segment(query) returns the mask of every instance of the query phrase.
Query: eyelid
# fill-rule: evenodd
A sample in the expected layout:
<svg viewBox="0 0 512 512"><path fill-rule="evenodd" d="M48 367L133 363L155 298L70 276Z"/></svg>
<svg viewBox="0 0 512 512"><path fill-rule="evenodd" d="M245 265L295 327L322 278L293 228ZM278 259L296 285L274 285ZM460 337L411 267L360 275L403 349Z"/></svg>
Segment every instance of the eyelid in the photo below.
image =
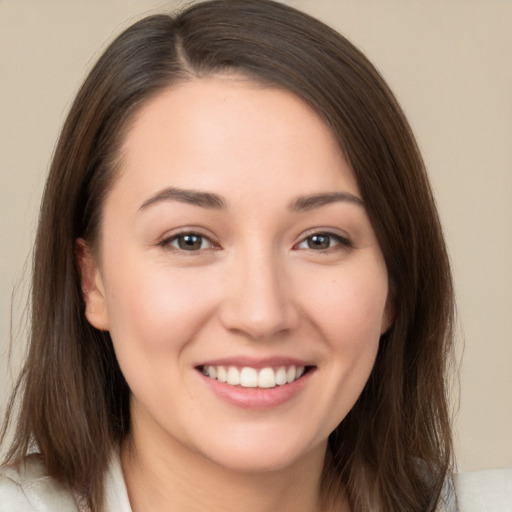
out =
<svg viewBox="0 0 512 512"><path fill-rule="evenodd" d="M220 245L212 234L206 234L204 229L193 226L187 226L165 234L161 238L157 243L158 246L181 253L197 254L201 252L220 249ZM293 249L297 250L302 249L307 249L316 252L328 252L343 248L353 248L354 244L348 235L340 232L332 228L320 228L322 227L309 230L302 234L298 242L294 244ZM209 247L205 248L201 248L194 250L188 250L172 246L171 243L180 237L187 235L195 235L209 242ZM338 243L330 247L323 249L301 248L299 246L307 241L307 239L315 235L325 236L336 240Z"/></svg>
<svg viewBox="0 0 512 512"><path fill-rule="evenodd" d="M206 234L203 229L193 226L180 228L172 232L167 233L158 241L157 245L161 247L181 253L197 254L206 251L220 249L219 245L211 234ZM185 236L188 235L194 235L202 238L208 241L210 246L206 248L202 248L195 250L187 250L172 246L171 243L181 236Z"/></svg>
<svg viewBox="0 0 512 512"><path fill-rule="evenodd" d="M338 243L331 247L316 250L311 248L304 248L304 249L316 252L323 253L340 249L354 248L354 245L351 239L347 234L343 234L338 231L331 228L314 228L305 233L302 234L300 240L294 245L294 249L302 249L299 246L307 241L311 237L317 235L326 236L335 239Z"/></svg>

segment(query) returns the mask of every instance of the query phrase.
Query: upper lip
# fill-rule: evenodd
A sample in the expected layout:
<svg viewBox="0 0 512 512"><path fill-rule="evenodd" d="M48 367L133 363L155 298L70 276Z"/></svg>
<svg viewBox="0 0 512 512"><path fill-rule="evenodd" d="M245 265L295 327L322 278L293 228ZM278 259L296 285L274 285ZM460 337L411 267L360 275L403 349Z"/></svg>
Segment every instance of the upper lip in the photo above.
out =
<svg viewBox="0 0 512 512"><path fill-rule="evenodd" d="M247 367L258 369L270 367L276 368L294 366L314 366L311 361L288 357L275 357L257 358L242 356L238 356L234 357L226 357L203 361L196 367L211 366L223 366L227 367L231 366L240 368Z"/></svg>

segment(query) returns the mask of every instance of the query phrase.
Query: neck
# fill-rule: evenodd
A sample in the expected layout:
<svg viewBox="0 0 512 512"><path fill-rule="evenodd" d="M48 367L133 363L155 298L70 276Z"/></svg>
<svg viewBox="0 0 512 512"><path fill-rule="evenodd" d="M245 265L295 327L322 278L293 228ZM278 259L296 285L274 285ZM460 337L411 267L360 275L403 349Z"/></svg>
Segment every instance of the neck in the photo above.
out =
<svg viewBox="0 0 512 512"><path fill-rule="evenodd" d="M321 480L326 446L318 447L288 467L279 470L251 472L222 467L173 439L157 439L148 433L144 425L133 425L132 434L122 447L121 458L123 471L133 512L197 512L207 510L211 512L237 512L241 510L248 512L324 512L331 509L321 497ZM341 502L336 500L339 508Z"/></svg>

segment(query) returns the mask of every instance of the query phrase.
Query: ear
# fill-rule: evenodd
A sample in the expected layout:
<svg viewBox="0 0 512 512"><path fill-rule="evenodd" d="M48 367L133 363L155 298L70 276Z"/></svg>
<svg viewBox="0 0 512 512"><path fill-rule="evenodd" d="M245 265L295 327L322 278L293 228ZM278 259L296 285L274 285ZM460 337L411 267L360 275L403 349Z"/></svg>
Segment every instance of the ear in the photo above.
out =
<svg viewBox="0 0 512 512"><path fill-rule="evenodd" d="M94 327L100 330L108 330L110 326L105 291L102 278L99 267L90 247L83 239L77 239L75 243L75 250L80 276L82 292L85 305L85 315L90 324Z"/></svg>

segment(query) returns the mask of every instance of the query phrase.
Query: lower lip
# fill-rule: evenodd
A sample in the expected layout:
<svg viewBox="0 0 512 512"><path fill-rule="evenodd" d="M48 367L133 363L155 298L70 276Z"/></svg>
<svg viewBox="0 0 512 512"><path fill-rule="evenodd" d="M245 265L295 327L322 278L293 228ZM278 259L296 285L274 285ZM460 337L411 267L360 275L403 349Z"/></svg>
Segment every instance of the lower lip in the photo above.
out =
<svg viewBox="0 0 512 512"><path fill-rule="evenodd" d="M291 400L301 392L309 380L313 372L310 370L297 380L291 383L270 388L247 388L240 386L233 386L208 377L198 372L203 381L213 393L223 400L237 407L245 409L262 410L273 408L283 404Z"/></svg>

